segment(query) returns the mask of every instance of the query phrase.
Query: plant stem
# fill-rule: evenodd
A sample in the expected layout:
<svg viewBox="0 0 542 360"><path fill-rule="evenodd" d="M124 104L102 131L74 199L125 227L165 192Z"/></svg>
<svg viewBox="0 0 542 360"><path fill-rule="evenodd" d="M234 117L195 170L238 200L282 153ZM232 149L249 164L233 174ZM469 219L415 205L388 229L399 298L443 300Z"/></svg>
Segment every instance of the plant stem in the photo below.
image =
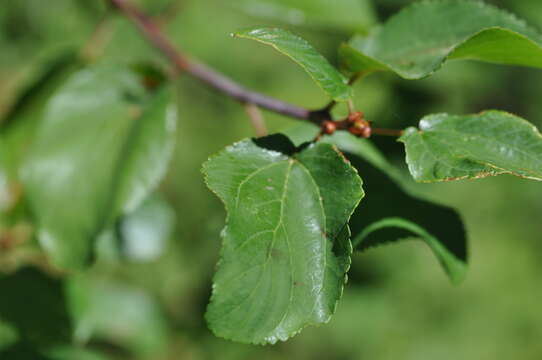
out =
<svg viewBox="0 0 542 360"><path fill-rule="evenodd" d="M268 134L264 119L262 114L259 108L255 105L251 103L247 103L245 106L245 110L250 119L252 125L254 129L257 136L260 137L265 136Z"/></svg>
<svg viewBox="0 0 542 360"><path fill-rule="evenodd" d="M246 88L238 83L203 63L193 60L183 53L175 48L173 44L162 32L156 23L128 0L109 0L111 4L119 10L136 25L149 42L173 63L179 72L183 72L201 81L208 86L242 103L261 108L296 119L309 121L319 126L325 121L332 121L330 112L336 102L332 102L321 110L312 110L277 99ZM373 133L377 135L400 136L401 130L385 129L374 129ZM355 77L352 82L359 78Z"/></svg>
<svg viewBox="0 0 542 360"><path fill-rule="evenodd" d="M403 135L403 130L391 129L376 128L372 128L371 130L373 135L379 135L386 136L399 137Z"/></svg>
<svg viewBox="0 0 542 360"><path fill-rule="evenodd" d="M125 14L129 18L133 21L152 44L159 50L180 70L200 80L209 86L243 103L251 103L265 109L294 118L305 120L309 120L311 114L310 110L273 98L245 88L231 79L202 63L193 61L176 49L172 43L163 35L159 28L150 18L129 2L125 0L110 0L112 4Z"/></svg>

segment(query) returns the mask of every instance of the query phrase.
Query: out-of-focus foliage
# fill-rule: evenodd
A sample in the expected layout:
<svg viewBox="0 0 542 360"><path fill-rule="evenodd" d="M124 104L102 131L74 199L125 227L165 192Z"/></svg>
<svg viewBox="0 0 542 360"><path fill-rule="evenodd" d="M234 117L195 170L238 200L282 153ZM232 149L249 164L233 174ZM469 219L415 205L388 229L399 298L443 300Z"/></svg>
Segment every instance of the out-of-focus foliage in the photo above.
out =
<svg viewBox="0 0 542 360"><path fill-rule="evenodd" d="M166 170L174 143L176 124L176 109L170 106L171 93L168 88L156 90L155 94L147 94L137 75L121 68L104 66L82 70L70 77L46 103L34 144L31 148L21 171L24 188L39 226L38 239L55 264L64 268L81 268L91 257L92 245L96 236L116 221L118 217L134 211L157 185Z"/></svg>
<svg viewBox="0 0 542 360"><path fill-rule="evenodd" d="M274 20L298 26L305 26L315 28L323 28L327 31L339 31L350 32L357 31L365 33L376 23L376 18L373 5L370 0L344 0L338 1L324 0L234 0L230 2L232 6L256 18L267 20Z"/></svg>
<svg viewBox="0 0 542 360"><path fill-rule="evenodd" d="M49 269L36 245L25 204L17 201L0 220L0 268L5 271L0 284L0 359L72 358L143 359L374 359L539 359L542 353L542 314L539 303L542 288L537 285L542 272L539 215L542 211L540 184L508 177L490 178L473 182L448 183L414 186L419 193L460 209L470 233L470 269L464 284L453 288L436 268L431 252L418 243L376 248L355 256L349 274L349 285L332 321L324 327L309 328L288 342L271 347L255 347L228 342L214 337L203 320L220 243L219 235L226 215L221 203L205 188L199 169L208 156L229 144L253 134L242 108L230 100L216 94L194 81L182 76L178 81L179 125L173 165L159 191L176 211L176 229L161 256L148 262L124 262L99 258L88 279L100 302L87 307L86 317L93 326L92 335L84 334L85 344L69 344L80 322L71 320L73 286ZM432 78L410 83L383 73L372 75L355 85L355 105L379 126L399 128L416 125L421 116L433 112L474 113L491 107L510 111L541 126L542 73L536 70L475 63L452 62ZM209 63L244 84L271 95L312 108L322 107L328 99L298 67L265 47L231 39L228 34L243 27L284 25L284 18L247 16L223 1L180 0L176 17L167 0L153 1L138 1L154 15L168 14L164 29L182 49ZM0 113L8 113L20 93L42 73L43 65L68 48L78 52L102 18L104 7L88 1L62 0L49 1L7 0L0 5ZM131 64L141 61L164 64L128 21L117 17L106 24L104 49L98 63ZM336 65L336 46L351 35L328 26L292 26ZM542 29L542 3L538 0L497 0L488 2L507 8ZM381 21L412 1L380 0L373 3ZM402 160L402 146L391 139L375 138L375 143L389 154L393 164ZM291 121L272 114L265 114L272 132L291 125ZM92 306L109 306L110 320L92 314ZM365 200L386 189L375 181ZM123 329L125 317L144 330ZM41 270L15 269L19 263L33 264ZM388 206L398 206L403 199L390 198ZM32 285L22 286L21 277L33 278ZM47 326L61 327L69 331L47 330ZM11 184L9 193L16 196L16 185ZM55 346L47 351L41 345Z"/></svg>

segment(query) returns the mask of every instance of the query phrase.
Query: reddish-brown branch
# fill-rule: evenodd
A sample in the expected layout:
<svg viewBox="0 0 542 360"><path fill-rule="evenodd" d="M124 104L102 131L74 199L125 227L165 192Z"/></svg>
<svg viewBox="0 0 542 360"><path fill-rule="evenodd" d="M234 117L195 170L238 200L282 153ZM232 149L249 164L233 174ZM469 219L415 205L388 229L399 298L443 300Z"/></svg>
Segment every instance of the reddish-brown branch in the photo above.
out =
<svg viewBox="0 0 542 360"><path fill-rule="evenodd" d="M395 137L399 137L403 135L403 131L401 130L394 129L374 128L373 126L372 130L372 134L375 135L390 136Z"/></svg>
<svg viewBox="0 0 542 360"><path fill-rule="evenodd" d="M152 19L143 13L135 6L125 0L110 0L112 4L120 10L129 18L134 22L151 43L159 50L180 70L187 73L203 82L209 86L243 103L251 103L265 109L294 118L305 120L310 120L311 112L307 109L270 97L258 93L245 88L227 77L204 64L192 60L176 49L172 43L166 38Z"/></svg>
<svg viewBox="0 0 542 360"><path fill-rule="evenodd" d="M111 4L121 11L128 18L133 21L150 43L168 58L180 72L184 72L201 81L210 87L244 104L252 104L258 107L293 118L312 122L318 125L331 120L330 110L335 103L333 102L322 110L310 110L248 89L206 65L200 62L196 62L178 50L161 31L156 23L128 0L110 0ZM337 129L346 130L356 135L367 137L371 134L370 130L359 131L359 123L355 126L338 126ZM372 133L378 135L385 135L400 136L400 130L382 129L372 129Z"/></svg>

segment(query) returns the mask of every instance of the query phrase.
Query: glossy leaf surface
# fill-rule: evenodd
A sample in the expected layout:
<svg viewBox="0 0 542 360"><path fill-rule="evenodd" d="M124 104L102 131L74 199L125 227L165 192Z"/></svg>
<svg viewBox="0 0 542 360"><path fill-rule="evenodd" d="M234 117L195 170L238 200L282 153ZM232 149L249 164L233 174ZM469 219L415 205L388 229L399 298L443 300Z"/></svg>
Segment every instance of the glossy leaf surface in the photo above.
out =
<svg viewBox="0 0 542 360"><path fill-rule="evenodd" d="M406 79L417 79L425 77L439 69L447 59L470 59L502 64L528 66L542 68L542 36L535 30L513 15L490 5L475 1L461 0L443 0L441 1L425 1L413 4L394 16L379 29L367 37L356 37L348 44L342 46L340 52L343 65L348 71L365 73L377 71L391 71Z"/></svg>
<svg viewBox="0 0 542 360"><path fill-rule="evenodd" d="M282 136L275 136L259 140L267 143L259 146L251 140L245 140L228 147L203 165L208 186L222 199L228 212L227 225L223 232L223 247L218 270L214 279L213 292L206 316L212 330L221 337L247 343L271 343L291 337L307 325L327 322L332 314L341 295L346 273L350 263L351 245L349 240L348 219L363 196L362 183L356 172L331 144L319 144L308 147L298 153L288 139ZM279 142L284 145L279 152Z"/></svg>
<svg viewBox="0 0 542 360"><path fill-rule="evenodd" d="M424 182L449 181L463 179L472 179L508 173L514 175L535 180L542 180L542 136L536 127L522 118L501 111L488 111L480 114L462 116L443 114L430 115L420 120L419 129L409 127L400 139L405 145L409 170L416 181Z"/></svg>
<svg viewBox="0 0 542 360"><path fill-rule="evenodd" d="M292 59L307 71L307 72L314 80L329 96L338 101L346 101L352 96L352 92L351 88L348 84L348 80L305 40L298 36L286 30L275 28L257 28L234 33L234 36L244 38L255 40L271 46Z"/></svg>

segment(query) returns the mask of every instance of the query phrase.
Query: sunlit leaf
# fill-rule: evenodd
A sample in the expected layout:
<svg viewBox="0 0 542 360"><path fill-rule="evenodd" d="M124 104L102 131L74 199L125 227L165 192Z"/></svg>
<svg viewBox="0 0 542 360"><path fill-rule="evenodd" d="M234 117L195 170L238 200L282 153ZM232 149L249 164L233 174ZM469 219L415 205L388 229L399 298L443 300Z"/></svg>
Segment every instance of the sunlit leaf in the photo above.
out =
<svg viewBox="0 0 542 360"><path fill-rule="evenodd" d="M350 263L351 245L349 241L348 219L363 195L361 181L356 172L331 144L316 144L296 153L295 147L284 136L272 136L259 141L245 140L228 147L205 163L204 170L208 186L222 199L228 212L227 225L223 232L223 246L219 267L214 279L212 296L206 316L212 330L221 337L247 343L271 343L291 337L307 325L327 322L332 314L341 295L346 273Z"/></svg>
<svg viewBox="0 0 542 360"><path fill-rule="evenodd" d="M447 59L470 59L502 64L518 65L542 68L542 36L523 21L504 11L477 1L460 0L420 1L406 8L392 18L368 37L356 37L348 44L343 45L340 50L341 60L346 69L352 72L392 71L406 79L417 79L425 77L439 69Z"/></svg>
<svg viewBox="0 0 542 360"><path fill-rule="evenodd" d="M420 120L419 129L409 127L400 139L405 145L409 170L415 180L422 182L446 181L464 179L472 179L508 173L514 175L535 180L542 180L542 136L536 127L522 118L501 111L488 111L480 114L462 116L443 114L430 115Z"/></svg>

